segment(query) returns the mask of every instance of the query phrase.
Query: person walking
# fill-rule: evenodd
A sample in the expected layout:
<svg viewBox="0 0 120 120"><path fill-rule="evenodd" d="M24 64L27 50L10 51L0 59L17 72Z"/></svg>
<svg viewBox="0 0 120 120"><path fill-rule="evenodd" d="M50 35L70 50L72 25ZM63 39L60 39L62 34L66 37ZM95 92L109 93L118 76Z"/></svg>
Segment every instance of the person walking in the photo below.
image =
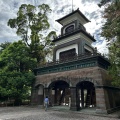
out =
<svg viewBox="0 0 120 120"><path fill-rule="evenodd" d="M45 99L44 99L45 111L47 111L49 102L48 96L47 95Z"/></svg>

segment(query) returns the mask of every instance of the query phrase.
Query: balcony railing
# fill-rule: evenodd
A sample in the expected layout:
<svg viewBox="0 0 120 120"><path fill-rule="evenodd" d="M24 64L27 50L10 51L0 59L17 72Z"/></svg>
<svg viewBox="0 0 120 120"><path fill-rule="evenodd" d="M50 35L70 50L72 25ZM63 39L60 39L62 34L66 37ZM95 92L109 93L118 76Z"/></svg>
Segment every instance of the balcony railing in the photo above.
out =
<svg viewBox="0 0 120 120"><path fill-rule="evenodd" d="M62 60L58 61L48 62L42 66L35 69L34 71L35 75L52 74L50 73L60 72L74 70L81 69L85 68L98 66L104 69L108 69L108 67L110 64L108 60L109 59L104 58L101 54L97 53L92 53L94 54L81 54L77 56L75 56L72 58Z"/></svg>
<svg viewBox="0 0 120 120"><path fill-rule="evenodd" d="M80 60L92 57L96 56L100 56L107 60L108 62L108 60L109 59L105 58L106 57L97 52L93 52L95 53L91 53L81 54L77 55L77 54L73 57L68 57L64 59L57 60L49 62L49 61L42 65L38 66L40 68L51 66L53 66L59 64L66 63L78 60Z"/></svg>

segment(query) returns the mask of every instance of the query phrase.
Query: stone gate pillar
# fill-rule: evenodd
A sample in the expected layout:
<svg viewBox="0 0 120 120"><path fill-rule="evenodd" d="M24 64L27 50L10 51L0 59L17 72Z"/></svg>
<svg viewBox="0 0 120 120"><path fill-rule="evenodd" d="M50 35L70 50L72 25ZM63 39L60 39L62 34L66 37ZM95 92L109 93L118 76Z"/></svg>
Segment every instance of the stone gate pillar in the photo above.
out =
<svg viewBox="0 0 120 120"><path fill-rule="evenodd" d="M31 105L38 104L38 90L39 89L35 88L33 89L32 90L31 101Z"/></svg>
<svg viewBox="0 0 120 120"><path fill-rule="evenodd" d="M107 113L107 109L105 96L104 89L99 87L96 87L96 113Z"/></svg>
<svg viewBox="0 0 120 120"><path fill-rule="evenodd" d="M49 105L52 106L54 105L54 93L55 95L54 90L51 89L53 88L49 88L48 90L49 94Z"/></svg>
<svg viewBox="0 0 120 120"><path fill-rule="evenodd" d="M77 110L76 99L76 87L72 87L70 88L71 92L71 104L70 109L73 110Z"/></svg>
<svg viewBox="0 0 120 120"><path fill-rule="evenodd" d="M76 102L77 110L80 110L80 100L79 89L76 89Z"/></svg>
<svg viewBox="0 0 120 120"><path fill-rule="evenodd" d="M55 96L54 97L55 101L54 99L54 104L57 104L57 98L58 92L57 94L57 89L55 89Z"/></svg>
<svg viewBox="0 0 120 120"><path fill-rule="evenodd" d="M55 103L55 90L51 90L51 97L52 107Z"/></svg>
<svg viewBox="0 0 120 120"><path fill-rule="evenodd" d="M81 105L83 109L84 107L84 90L85 89L81 88Z"/></svg>
<svg viewBox="0 0 120 120"><path fill-rule="evenodd" d="M38 93L38 104L41 105L42 105L44 101L44 97L43 90L44 89L43 86L39 86Z"/></svg>

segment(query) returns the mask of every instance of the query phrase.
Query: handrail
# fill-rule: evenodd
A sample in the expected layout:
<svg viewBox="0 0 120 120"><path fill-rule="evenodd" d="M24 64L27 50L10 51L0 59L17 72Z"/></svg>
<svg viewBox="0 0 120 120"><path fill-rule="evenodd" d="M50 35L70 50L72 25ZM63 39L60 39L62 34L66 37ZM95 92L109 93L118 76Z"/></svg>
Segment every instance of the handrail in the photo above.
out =
<svg viewBox="0 0 120 120"><path fill-rule="evenodd" d="M77 54L73 57L69 57L65 59L57 60L49 62L49 61L42 65L37 67L43 68L41 67L46 67L55 65L64 63L68 62L72 62L72 61L84 59L90 57L97 56L101 56L105 58L107 61L108 59L103 56L99 53L95 51L94 53L90 53L82 54L77 55Z"/></svg>

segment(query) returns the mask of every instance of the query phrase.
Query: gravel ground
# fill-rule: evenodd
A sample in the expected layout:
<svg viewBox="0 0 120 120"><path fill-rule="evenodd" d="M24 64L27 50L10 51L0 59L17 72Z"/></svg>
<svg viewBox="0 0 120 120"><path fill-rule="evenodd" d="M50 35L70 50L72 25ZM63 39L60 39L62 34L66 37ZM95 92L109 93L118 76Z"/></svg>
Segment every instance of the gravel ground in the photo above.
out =
<svg viewBox="0 0 120 120"><path fill-rule="evenodd" d="M44 111L44 109L37 107L26 107L22 106L24 107L0 107L0 120L116 120L120 119L118 118L113 115L112 114L107 116L106 114L106 116L100 115L101 116L97 115L88 114L72 111L58 111L50 109L48 111Z"/></svg>

